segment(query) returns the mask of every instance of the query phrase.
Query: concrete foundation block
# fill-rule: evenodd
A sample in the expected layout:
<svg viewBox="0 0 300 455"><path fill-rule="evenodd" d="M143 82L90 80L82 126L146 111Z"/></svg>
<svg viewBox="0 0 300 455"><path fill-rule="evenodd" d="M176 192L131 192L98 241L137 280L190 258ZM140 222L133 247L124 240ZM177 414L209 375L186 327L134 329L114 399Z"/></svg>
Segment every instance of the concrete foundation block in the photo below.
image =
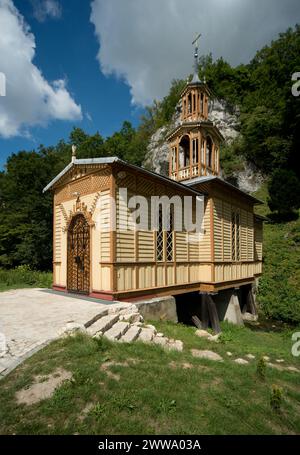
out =
<svg viewBox="0 0 300 455"><path fill-rule="evenodd" d="M174 296L168 296L166 297L162 297L145 300L137 302L135 304L139 311L142 315L145 320L164 320L173 322L177 323L178 321L176 303Z"/></svg>
<svg viewBox="0 0 300 455"><path fill-rule="evenodd" d="M224 318L224 320L237 325L244 325L238 297L236 293L234 291L230 299Z"/></svg>

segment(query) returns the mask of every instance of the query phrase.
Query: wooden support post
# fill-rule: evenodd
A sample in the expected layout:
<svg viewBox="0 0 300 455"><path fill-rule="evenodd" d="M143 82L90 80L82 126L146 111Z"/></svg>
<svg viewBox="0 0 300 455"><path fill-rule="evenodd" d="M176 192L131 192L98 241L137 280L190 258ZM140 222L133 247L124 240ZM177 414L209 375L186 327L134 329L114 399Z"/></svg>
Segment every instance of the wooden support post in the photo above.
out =
<svg viewBox="0 0 300 455"><path fill-rule="evenodd" d="M206 294L200 294L201 302L201 308L200 312L201 322L202 329L207 329L209 325L209 318L208 307L206 298Z"/></svg>
<svg viewBox="0 0 300 455"><path fill-rule="evenodd" d="M252 290L252 286L250 285L247 291L246 304L247 311L253 315L256 315L257 313L256 306L255 304L253 295Z"/></svg>
<svg viewBox="0 0 300 455"><path fill-rule="evenodd" d="M215 331L213 332L219 333L222 331L221 330L218 313L217 310L216 305L211 295L207 293L206 297L208 309L208 311L212 328Z"/></svg>

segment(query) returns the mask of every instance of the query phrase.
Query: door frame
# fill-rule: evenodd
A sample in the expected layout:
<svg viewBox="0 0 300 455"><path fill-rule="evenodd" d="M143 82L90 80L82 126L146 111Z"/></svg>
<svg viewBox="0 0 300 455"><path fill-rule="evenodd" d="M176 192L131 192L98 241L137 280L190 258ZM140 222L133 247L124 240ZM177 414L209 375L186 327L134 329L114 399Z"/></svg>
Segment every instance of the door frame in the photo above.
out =
<svg viewBox="0 0 300 455"><path fill-rule="evenodd" d="M66 278L66 285L67 292L76 294L87 295L91 294L92 284L92 230L91 228L93 224L87 217L83 211L77 211L71 215L68 221L66 232L67 234L67 243ZM69 258L70 260L69 253L69 240L70 228L73 221L77 216L82 216L88 226L89 238L89 285L87 291L82 291L69 289Z"/></svg>

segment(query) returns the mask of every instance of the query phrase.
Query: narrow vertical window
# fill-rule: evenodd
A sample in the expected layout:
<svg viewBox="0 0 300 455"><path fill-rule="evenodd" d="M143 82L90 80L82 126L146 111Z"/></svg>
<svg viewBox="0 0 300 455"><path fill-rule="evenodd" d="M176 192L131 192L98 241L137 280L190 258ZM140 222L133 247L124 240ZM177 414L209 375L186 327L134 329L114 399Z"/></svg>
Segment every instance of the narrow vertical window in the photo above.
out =
<svg viewBox="0 0 300 455"><path fill-rule="evenodd" d="M156 234L156 255L157 261L163 261L164 259L164 243L163 224L162 205L159 205L158 222L158 230Z"/></svg>
<svg viewBox="0 0 300 455"><path fill-rule="evenodd" d="M240 261L240 215L238 211L232 211L231 221L231 225L232 251L232 261Z"/></svg>
<svg viewBox="0 0 300 455"><path fill-rule="evenodd" d="M173 260L173 251L174 223L174 208L173 204L170 208L169 213L169 228L166 233L166 257L167 261L172 262Z"/></svg>

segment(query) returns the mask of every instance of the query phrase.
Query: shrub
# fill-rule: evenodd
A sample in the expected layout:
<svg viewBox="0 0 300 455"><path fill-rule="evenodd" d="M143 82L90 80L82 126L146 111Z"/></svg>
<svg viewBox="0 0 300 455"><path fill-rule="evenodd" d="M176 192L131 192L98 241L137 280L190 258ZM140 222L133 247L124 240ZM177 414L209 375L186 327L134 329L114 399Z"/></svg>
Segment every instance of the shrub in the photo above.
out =
<svg viewBox="0 0 300 455"><path fill-rule="evenodd" d="M257 374L260 379L264 380L266 375L266 364L263 358L262 358L258 361L257 366L257 371L256 369Z"/></svg>
<svg viewBox="0 0 300 455"><path fill-rule="evenodd" d="M276 412L280 412L283 399L283 389L275 385L273 385L272 388L270 400L270 404L272 409Z"/></svg>

